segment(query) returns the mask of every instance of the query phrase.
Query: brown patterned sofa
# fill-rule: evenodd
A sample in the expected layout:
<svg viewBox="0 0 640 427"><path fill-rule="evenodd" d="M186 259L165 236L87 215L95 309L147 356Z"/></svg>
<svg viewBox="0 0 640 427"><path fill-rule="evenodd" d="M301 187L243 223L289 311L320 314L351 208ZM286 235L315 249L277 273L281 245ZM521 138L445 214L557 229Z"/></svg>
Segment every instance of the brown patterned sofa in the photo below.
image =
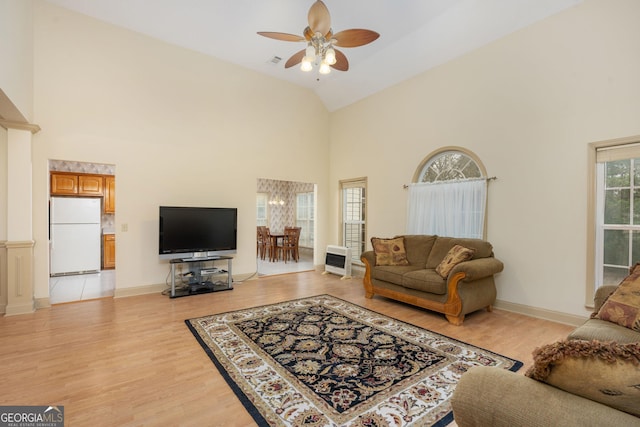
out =
<svg viewBox="0 0 640 427"><path fill-rule="evenodd" d="M451 400L455 421L459 427L501 427L522 426L526 427L560 425L570 427L595 426L640 426L640 322L640 312L637 305L640 301L640 268L638 268L618 286L607 286L599 288L594 299L595 311L591 318L569 335L568 339L539 348L534 351L534 365L523 375L496 368L486 367L474 367L462 375ZM635 307L622 307L620 295L625 298L635 299ZM635 289L627 290L621 289L625 283L634 282Z"/></svg>
<svg viewBox="0 0 640 427"><path fill-rule="evenodd" d="M445 314L451 324L461 325L466 314L484 308L491 310L496 298L494 275L503 270L503 263L494 257L492 245L486 241L478 239L455 238L430 235L405 235L387 239L372 238L373 250L365 252L360 256L366 269L363 281L366 297L371 298L376 294ZM467 255L471 258L457 263L446 263L456 246L468 249ZM385 244L388 253L384 254Z"/></svg>

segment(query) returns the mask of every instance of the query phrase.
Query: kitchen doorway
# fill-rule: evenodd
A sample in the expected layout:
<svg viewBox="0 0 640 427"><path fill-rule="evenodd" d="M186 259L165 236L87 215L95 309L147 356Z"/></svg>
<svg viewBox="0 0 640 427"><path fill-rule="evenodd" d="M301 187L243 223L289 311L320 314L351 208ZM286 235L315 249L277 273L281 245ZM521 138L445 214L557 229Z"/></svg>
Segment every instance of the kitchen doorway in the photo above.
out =
<svg viewBox="0 0 640 427"><path fill-rule="evenodd" d="M50 185L49 192L49 300L51 304L66 303L114 296L116 284L115 275L115 165L72 161L49 160Z"/></svg>
<svg viewBox="0 0 640 427"><path fill-rule="evenodd" d="M256 199L257 226L267 226L272 234L282 234L286 227L300 227L299 254L298 261L292 260L285 261L280 254L271 258L268 253L263 257L257 245L257 276L264 276L314 270L315 223L317 186L313 183L294 182L269 179L258 179ZM256 241L258 238L256 229Z"/></svg>

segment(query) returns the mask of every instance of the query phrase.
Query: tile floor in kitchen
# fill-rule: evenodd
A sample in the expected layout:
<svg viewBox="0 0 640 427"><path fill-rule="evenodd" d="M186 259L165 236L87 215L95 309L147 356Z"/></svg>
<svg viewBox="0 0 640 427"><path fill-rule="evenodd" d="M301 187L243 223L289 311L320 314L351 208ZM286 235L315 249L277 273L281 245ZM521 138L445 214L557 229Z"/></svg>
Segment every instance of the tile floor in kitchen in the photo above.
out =
<svg viewBox="0 0 640 427"><path fill-rule="evenodd" d="M115 289L115 270L103 270L97 273L60 276L50 277L49 283L50 289L49 299L51 304L55 304L94 299L113 296Z"/></svg>

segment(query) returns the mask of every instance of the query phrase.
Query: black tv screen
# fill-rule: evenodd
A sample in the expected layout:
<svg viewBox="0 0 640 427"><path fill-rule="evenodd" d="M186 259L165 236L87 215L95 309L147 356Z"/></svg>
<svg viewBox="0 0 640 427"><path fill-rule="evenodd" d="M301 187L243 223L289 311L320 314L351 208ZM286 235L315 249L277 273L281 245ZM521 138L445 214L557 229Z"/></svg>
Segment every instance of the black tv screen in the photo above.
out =
<svg viewBox="0 0 640 427"><path fill-rule="evenodd" d="M237 208L159 206L159 255L195 253L206 253L206 255L220 255L236 253L237 247Z"/></svg>

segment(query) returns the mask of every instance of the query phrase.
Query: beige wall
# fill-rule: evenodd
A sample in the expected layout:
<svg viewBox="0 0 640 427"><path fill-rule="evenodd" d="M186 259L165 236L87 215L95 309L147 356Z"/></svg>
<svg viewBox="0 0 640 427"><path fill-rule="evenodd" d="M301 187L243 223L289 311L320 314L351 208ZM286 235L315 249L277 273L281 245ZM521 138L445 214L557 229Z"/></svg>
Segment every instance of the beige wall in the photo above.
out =
<svg viewBox="0 0 640 427"><path fill-rule="evenodd" d="M250 274L256 270L255 235L255 196L257 178L318 183L320 201L326 200L328 167L328 112L312 92L188 50L177 48L39 1L35 7L35 117L42 130L34 138L34 236L36 240L36 298L48 295L48 254L47 241L48 159L59 159L114 164L117 172L116 198L117 290L165 282L169 266L157 258L158 205L199 205L239 208L238 254L234 262L234 274ZM327 215L325 210L318 213L319 247L323 247ZM128 232L121 231L126 223ZM314 127L318 132L307 132Z"/></svg>
<svg viewBox="0 0 640 427"><path fill-rule="evenodd" d="M331 157L332 209L336 208L337 180L368 175L368 218L369 236L391 236L405 231L406 193L402 186L410 181L415 170L426 155L440 146L454 145L468 148L478 155L487 168L488 174L498 176L489 187L488 237L506 268L497 279L499 300L576 315L585 315L586 239L587 144L592 141L640 134L640 27L637 22L640 11L640 2L633 0L592 0L570 9L331 115ZM329 239L338 232L335 227L330 230Z"/></svg>
<svg viewBox="0 0 640 427"><path fill-rule="evenodd" d="M31 119L33 111L33 52L32 11L33 5L31 0L2 0L0 4L0 56L2 65L0 67L0 115L8 120ZM16 108L22 117L14 116ZM8 100L14 105L7 106Z"/></svg>
<svg viewBox="0 0 640 427"><path fill-rule="evenodd" d="M0 67L0 117L9 120L29 120L32 116L33 92L32 88L33 80L33 43L32 2L28 0L5 0L0 3L0 56L2 65ZM7 239L8 179L7 174L8 134L6 129L0 127L0 242Z"/></svg>

